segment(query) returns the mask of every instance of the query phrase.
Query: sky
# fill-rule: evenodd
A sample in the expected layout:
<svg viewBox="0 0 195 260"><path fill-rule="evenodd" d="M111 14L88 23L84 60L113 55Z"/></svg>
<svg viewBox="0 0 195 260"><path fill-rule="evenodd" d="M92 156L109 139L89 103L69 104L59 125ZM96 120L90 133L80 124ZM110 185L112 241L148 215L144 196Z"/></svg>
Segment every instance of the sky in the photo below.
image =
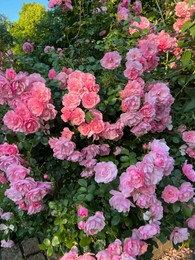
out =
<svg viewBox="0 0 195 260"><path fill-rule="evenodd" d="M49 0L2 0L0 6L0 14L4 14L11 22L17 21L19 19L19 15L18 12L21 11L22 5L24 3L35 2L37 3L44 4L46 8Z"/></svg>

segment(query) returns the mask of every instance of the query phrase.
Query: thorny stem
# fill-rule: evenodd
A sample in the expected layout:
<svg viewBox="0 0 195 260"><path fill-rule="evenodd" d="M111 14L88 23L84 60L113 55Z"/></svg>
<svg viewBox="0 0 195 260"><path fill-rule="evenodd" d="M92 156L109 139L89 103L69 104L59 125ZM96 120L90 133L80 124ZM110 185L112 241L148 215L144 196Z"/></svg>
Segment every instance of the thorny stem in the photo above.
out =
<svg viewBox="0 0 195 260"><path fill-rule="evenodd" d="M164 26L166 26L166 24L163 16L162 11L159 5L158 0L155 0L157 6L159 10L159 12L161 16Z"/></svg>

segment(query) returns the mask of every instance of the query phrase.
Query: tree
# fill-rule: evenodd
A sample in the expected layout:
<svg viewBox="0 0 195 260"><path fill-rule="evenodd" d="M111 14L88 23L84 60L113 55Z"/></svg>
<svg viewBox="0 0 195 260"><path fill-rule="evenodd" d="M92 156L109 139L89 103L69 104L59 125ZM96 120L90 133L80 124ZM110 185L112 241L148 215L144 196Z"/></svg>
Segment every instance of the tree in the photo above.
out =
<svg viewBox="0 0 195 260"><path fill-rule="evenodd" d="M10 48L13 42L13 38L9 31L10 24L11 24L9 20L8 21L7 17L1 14L0 15L0 36L1 34L0 41L0 51L4 52L5 51Z"/></svg>
<svg viewBox="0 0 195 260"><path fill-rule="evenodd" d="M38 36L35 31L35 28L45 14L46 12L44 5L43 5L36 3L27 3L26 5L24 2L20 13L19 14L20 16L18 22L14 22L10 31L12 35L16 40L17 46L16 44L15 50L16 52L20 52L22 43L23 43L28 40L32 42L36 42L38 40ZM20 46L17 45L19 44Z"/></svg>

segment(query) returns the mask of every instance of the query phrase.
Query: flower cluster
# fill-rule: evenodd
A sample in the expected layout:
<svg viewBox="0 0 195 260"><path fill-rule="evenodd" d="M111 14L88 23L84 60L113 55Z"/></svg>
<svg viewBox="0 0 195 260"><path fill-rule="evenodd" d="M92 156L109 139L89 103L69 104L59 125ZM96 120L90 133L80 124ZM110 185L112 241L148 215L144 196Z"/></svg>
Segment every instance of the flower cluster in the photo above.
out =
<svg viewBox="0 0 195 260"><path fill-rule="evenodd" d="M22 132L26 134L34 133L40 128L44 121L47 121L55 118L57 112L51 102L51 93L50 89L45 86L45 81L40 75L35 73L28 76L26 73L21 73L17 74L13 69L7 69L5 75L0 75L0 104L4 104L6 103L13 109L9 111L4 115L3 120L4 124L10 129L16 132Z"/></svg>
<svg viewBox="0 0 195 260"><path fill-rule="evenodd" d="M175 7L175 14L180 18L177 18L175 23L173 25L174 30L177 32L181 32L182 27L184 24L186 22L190 20L195 12L195 4L191 4L191 5L186 1L182 1L184 2L178 2Z"/></svg>
<svg viewBox="0 0 195 260"><path fill-rule="evenodd" d="M188 146L186 150L185 151L190 157L195 158L195 131L185 131L182 133L182 137L183 141L185 141Z"/></svg>
<svg viewBox="0 0 195 260"><path fill-rule="evenodd" d="M110 151L109 145L106 144L98 145L93 144L83 148L81 152L76 150L76 144L71 140L73 133L68 128L64 128L61 138L50 138L49 143L50 147L53 149L54 155L57 159L70 161L77 162L82 166L87 167L81 173L81 177L90 177L95 175L95 181L98 183L108 183L112 181L116 178L118 171L116 165L112 162L99 162L94 158L98 155L103 156L109 155Z"/></svg>
<svg viewBox="0 0 195 260"><path fill-rule="evenodd" d="M55 6L59 6L61 7L63 11L71 11L73 10L72 1L73 0L49 0L48 5L49 8L54 8Z"/></svg>
<svg viewBox="0 0 195 260"><path fill-rule="evenodd" d="M127 20L129 16L130 12L129 8L130 4L130 1L128 0L124 0L120 3L119 4L117 10L118 20L121 21Z"/></svg>
<svg viewBox="0 0 195 260"><path fill-rule="evenodd" d="M47 182L36 181L30 177L26 177L30 174L30 170L26 166L26 162L20 156L17 146L5 143L0 146L0 170L6 175L4 175L10 183L10 188L5 191L5 195L10 199L17 204L20 210L27 210L29 215L40 212L44 208L42 200L48 193L51 193L51 183Z"/></svg>
<svg viewBox="0 0 195 260"><path fill-rule="evenodd" d="M148 219L153 222L160 220L163 216L162 204L157 198L155 192L157 184L162 180L163 176L169 175L172 171L174 162L173 158L169 156L169 148L163 140L155 140L149 143L150 152L144 156L142 161L128 167L125 172L122 173L120 177L119 187L119 191L114 191L113 189L110 193L114 196L109 200L110 205L114 208L119 212L129 212L131 206L134 206L132 202L127 198L131 197L136 205L141 208L149 208L149 211L147 211Z"/></svg>
<svg viewBox="0 0 195 260"><path fill-rule="evenodd" d="M163 83L158 82L147 87L144 82L140 77L135 80L129 80L127 84L124 89L120 91L120 95L122 99L122 108L123 112L120 116L120 120L123 125L126 126L132 127L130 131L137 136L141 136L145 134L150 131L153 132L160 132L162 131L171 124L171 115L170 117L171 106L174 100L172 96L168 87Z"/></svg>
<svg viewBox="0 0 195 260"><path fill-rule="evenodd" d="M9 248L13 246L14 246L14 242L11 240L9 238L10 233L14 230L14 225L10 224L11 225L7 224L0 224L0 231L3 231L4 234L8 236L8 240L7 241L3 239L2 241L1 239L1 247ZM11 212L4 212L2 208L0 208L0 219L3 220L8 221L13 218L13 213Z"/></svg>

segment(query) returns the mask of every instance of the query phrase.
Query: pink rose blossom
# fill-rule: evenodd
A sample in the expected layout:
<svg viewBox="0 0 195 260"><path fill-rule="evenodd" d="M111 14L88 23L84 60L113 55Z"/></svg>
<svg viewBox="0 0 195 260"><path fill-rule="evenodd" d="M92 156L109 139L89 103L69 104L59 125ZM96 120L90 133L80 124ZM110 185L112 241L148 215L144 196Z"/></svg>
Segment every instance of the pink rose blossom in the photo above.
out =
<svg viewBox="0 0 195 260"><path fill-rule="evenodd" d="M148 240L146 239L152 238L158 234L160 233L160 227L157 225L153 223L151 224L146 224L145 226L141 226L137 231L137 236L138 234L139 239L144 240Z"/></svg>
<svg viewBox="0 0 195 260"><path fill-rule="evenodd" d="M100 98L98 94L95 92L91 92L87 93L83 93L85 94L82 96L82 103L83 107L89 109L93 108L100 102Z"/></svg>
<svg viewBox="0 0 195 260"><path fill-rule="evenodd" d="M103 212L96 212L96 214L95 215L88 218L85 224L84 232L88 235L92 235L96 234L102 230L105 226L105 222L104 221L105 219L103 215Z"/></svg>
<svg viewBox="0 0 195 260"><path fill-rule="evenodd" d="M4 241L6 240L1 240L1 247L6 248L10 248L14 246L14 242L12 240Z"/></svg>
<svg viewBox="0 0 195 260"><path fill-rule="evenodd" d="M76 108L71 114L70 119L72 125L82 125L80 124L84 123L85 119L85 115L84 111L80 108Z"/></svg>
<svg viewBox="0 0 195 260"><path fill-rule="evenodd" d="M179 191L179 201L184 202L188 202L194 195L194 189L191 183L189 182L186 182L182 183L182 184Z"/></svg>
<svg viewBox="0 0 195 260"><path fill-rule="evenodd" d="M107 69L113 70L119 66L121 62L122 58L118 52L116 51L112 51L114 52L107 52L104 56L100 61L101 66Z"/></svg>
<svg viewBox="0 0 195 260"><path fill-rule="evenodd" d="M109 204L115 209L119 212L128 212L130 211L130 207L133 205L131 201L125 197L123 193L113 190L111 190L110 193L111 194L114 196L109 200Z"/></svg>
<svg viewBox="0 0 195 260"><path fill-rule="evenodd" d="M182 243L183 241L188 240L188 238L190 235L187 228L183 228L175 227L170 236L170 240L172 240L174 244Z"/></svg>
<svg viewBox="0 0 195 260"><path fill-rule="evenodd" d="M188 227L195 230L195 215L194 215L190 218L189 218L186 220Z"/></svg>
<svg viewBox="0 0 195 260"><path fill-rule="evenodd" d="M80 205L79 206L77 213L78 217L84 218L88 216L88 209L87 209L84 207Z"/></svg>
<svg viewBox="0 0 195 260"><path fill-rule="evenodd" d="M187 162L186 160L182 168L182 170L183 172L190 181L195 182L195 171L193 169L193 165L191 164L187 164Z"/></svg>
<svg viewBox="0 0 195 260"><path fill-rule="evenodd" d="M176 203L174 202L178 201L179 197L179 190L175 187L171 185L167 185L164 189L162 193L162 196L161 196L164 200L165 202L170 203Z"/></svg>
<svg viewBox="0 0 195 260"><path fill-rule="evenodd" d="M34 48L33 44L29 42L25 42L22 47L22 48L25 53L31 53L34 49Z"/></svg>
<svg viewBox="0 0 195 260"><path fill-rule="evenodd" d="M78 228L81 230L84 230L85 226L85 222L84 221L80 221L78 224Z"/></svg>
<svg viewBox="0 0 195 260"><path fill-rule="evenodd" d="M135 1L132 8L135 12L135 15L138 16L141 14L142 10L142 6L141 2L137 1Z"/></svg>
<svg viewBox="0 0 195 260"><path fill-rule="evenodd" d="M108 183L112 181L116 178L118 171L117 167L116 166L113 162L98 162L94 168L95 174L95 181L98 183L102 183L100 182L107 183Z"/></svg>

